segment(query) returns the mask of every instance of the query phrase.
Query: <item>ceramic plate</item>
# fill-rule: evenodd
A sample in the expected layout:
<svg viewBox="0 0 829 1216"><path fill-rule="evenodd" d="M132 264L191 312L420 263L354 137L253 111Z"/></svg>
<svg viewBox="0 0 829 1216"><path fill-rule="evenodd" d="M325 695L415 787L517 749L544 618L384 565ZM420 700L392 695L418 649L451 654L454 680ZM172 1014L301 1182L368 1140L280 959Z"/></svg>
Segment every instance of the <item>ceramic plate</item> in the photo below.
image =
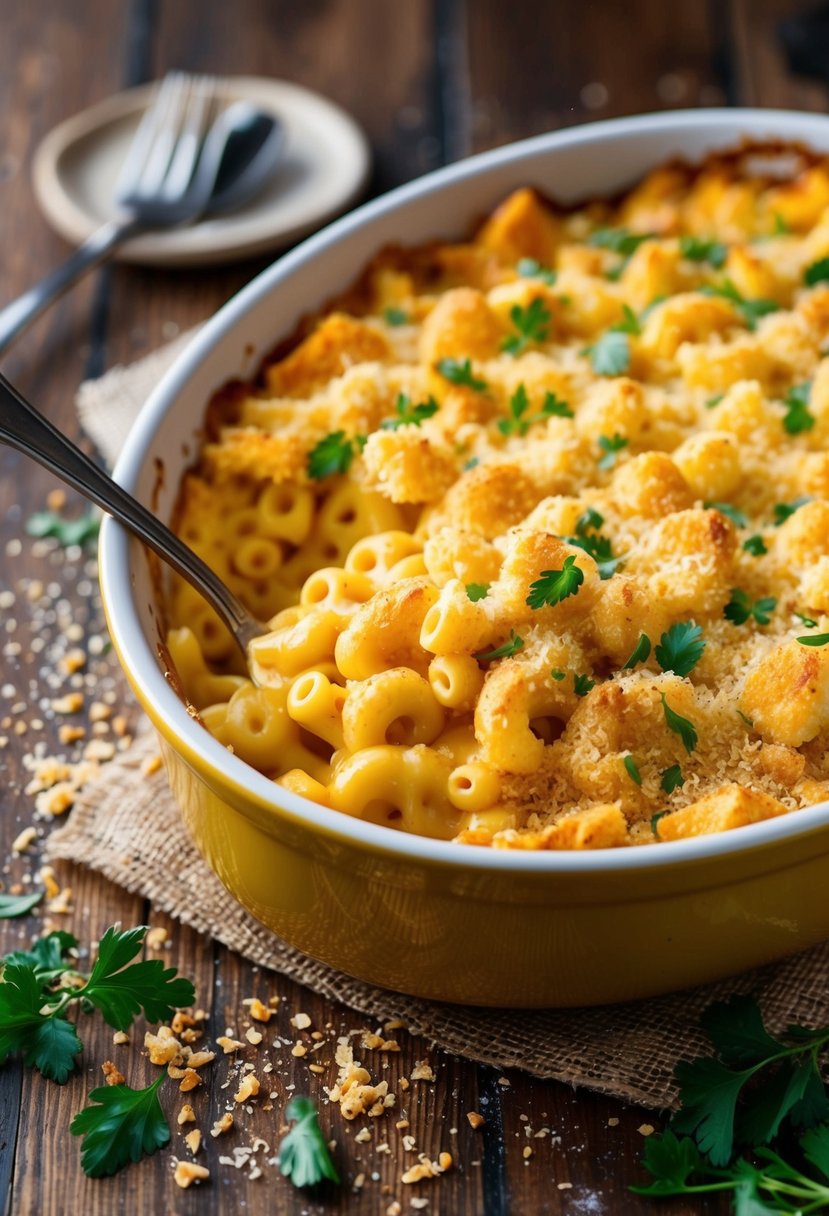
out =
<svg viewBox="0 0 829 1216"><path fill-rule="evenodd" d="M217 92L223 102L245 99L279 115L286 127L285 160L270 185L241 210L177 230L143 236L124 246L116 255L120 261L159 265L203 265L237 259L279 249L314 230L354 201L365 184L370 164L369 147L364 133L342 109L312 91L283 81L250 77L221 78ZM50 224L67 240L78 245L99 225L119 215L113 200L115 182L131 139L154 87L147 85L116 95L59 125L43 140L36 152L33 167L34 192Z"/></svg>

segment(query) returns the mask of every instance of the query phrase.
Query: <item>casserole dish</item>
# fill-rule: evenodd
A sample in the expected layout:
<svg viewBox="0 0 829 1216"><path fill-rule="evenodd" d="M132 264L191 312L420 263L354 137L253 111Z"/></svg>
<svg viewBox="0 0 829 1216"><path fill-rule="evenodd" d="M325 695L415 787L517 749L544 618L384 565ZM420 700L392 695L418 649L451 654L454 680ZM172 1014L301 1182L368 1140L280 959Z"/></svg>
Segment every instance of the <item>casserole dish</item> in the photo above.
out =
<svg viewBox="0 0 829 1216"><path fill-rule="evenodd" d="M188 828L213 869L242 904L294 946L361 979L433 999L512 1006L572 1005L630 999L708 980L803 949L829 933L829 911L822 908L822 886L829 877L829 808L825 804L747 828L648 848L591 851L587 854L500 852L405 835L322 808L274 784L232 756L188 714L159 664L160 626L150 571L140 547L107 521L101 543L102 588L113 641L135 691L159 732L170 781ZM350 285L376 250L393 243L414 244L463 234L512 189L529 184L565 203L617 193L674 156L693 161L712 151L737 147L742 140L798 142L829 151L829 121L818 117L763 111L703 111L620 120L529 140L442 170L370 204L306 242L257 279L208 323L157 389L131 435L115 473L118 480L169 519L181 474L195 458L204 410L214 390L233 377L250 378L274 343L292 334L298 320Z"/></svg>

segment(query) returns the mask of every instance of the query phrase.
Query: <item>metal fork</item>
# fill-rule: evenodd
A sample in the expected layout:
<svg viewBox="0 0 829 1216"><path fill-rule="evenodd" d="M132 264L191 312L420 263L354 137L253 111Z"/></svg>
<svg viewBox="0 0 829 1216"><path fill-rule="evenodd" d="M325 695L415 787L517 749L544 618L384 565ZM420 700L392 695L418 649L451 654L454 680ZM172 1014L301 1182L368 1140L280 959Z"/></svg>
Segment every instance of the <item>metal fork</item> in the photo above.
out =
<svg viewBox="0 0 829 1216"><path fill-rule="evenodd" d="M117 182L115 198L125 217L102 224L57 270L0 311L0 354L55 300L85 272L102 263L117 246L147 229L172 227L197 218L206 203L203 190L194 188L199 156L214 108L216 88L213 78L172 71L161 82L136 131Z"/></svg>

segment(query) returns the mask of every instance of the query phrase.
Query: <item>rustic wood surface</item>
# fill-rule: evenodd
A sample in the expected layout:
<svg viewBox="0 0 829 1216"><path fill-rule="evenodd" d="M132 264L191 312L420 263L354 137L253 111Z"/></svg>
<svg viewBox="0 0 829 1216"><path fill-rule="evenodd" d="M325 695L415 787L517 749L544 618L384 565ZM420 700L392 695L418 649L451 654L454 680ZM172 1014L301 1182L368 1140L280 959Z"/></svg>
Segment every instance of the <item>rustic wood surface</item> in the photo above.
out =
<svg viewBox="0 0 829 1216"><path fill-rule="evenodd" d="M160 75L169 68L268 75L301 82L344 104L366 128L376 154L372 190L377 192L469 153L562 125L641 111L704 104L752 104L824 109L826 88L789 78L776 44L776 23L802 6L785 0L583 0L579 4L489 0L233 0L111 3L107 0L31 0L4 5L0 63L0 206L3 256L0 304L17 295L68 252L36 210L30 186L31 155L41 137L59 120L123 87ZM274 1151L288 1086L318 1094L321 1081L286 1049L272 1075L273 1110L256 1109L234 1136L207 1142L198 1159L212 1167L209 1184L183 1192L172 1183L171 1153L185 1154L175 1122L172 1148L103 1182L85 1179L67 1124L101 1076L100 1063L121 1051L129 1081L145 1085L150 1068L137 1049L112 1047L110 1030L88 1018L81 1071L61 1088L12 1063L0 1071L0 1196L15 1216L120 1213L384 1213L395 1198L408 1213L411 1199L427 1198L429 1213L711 1213L728 1210L718 1198L655 1205L629 1195L627 1185L640 1178L641 1124L661 1124L658 1115L511 1072L507 1087L497 1071L452 1059L401 1032L401 1054L389 1057L388 1077L408 1076L416 1059L430 1058L438 1081L411 1087L406 1131L430 1157L449 1149L457 1165L439 1180L403 1187L399 1175L413 1160L391 1118L372 1122L370 1143L357 1143L335 1109L323 1106L323 1125L336 1139L344 1186L313 1197L296 1191L269 1165L257 1180L217 1162L220 1155L260 1134ZM217 270L180 272L112 267L76 287L6 358L2 369L62 427L77 435L72 395L82 379L140 356L213 312L260 268L257 262ZM14 720L30 722L25 735L4 728L1 839L6 887L37 871L36 854L13 858L10 843L34 815L23 759L39 738L58 753L57 722L43 712L45 650L32 654L32 637L54 629L25 595L25 581L60 582L67 612L92 636L103 629L84 561L61 561L21 537L26 516L42 507L54 481L6 450L0 456L0 587L16 597L3 611L0 718L24 701ZM210 1012L209 1035L244 1029L244 997L279 995L283 1002L265 1037L293 1034L287 1019L300 1008L337 1034L360 1028L363 1020L193 934L96 876L64 866L57 879L72 888L72 912L53 919L88 944L114 921L168 927L172 947L162 955L196 981L199 1001ZM220 1059L193 1100L204 1133L224 1107L226 1064ZM136 713L110 655L97 663L102 688L112 686L120 711ZM2 952L30 939L41 923L30 918L0 924ZM487 1117L483 1130L473 1132L464 1115L477 1109ZM529 1139L525 1131L547 1126L557 1135ZM168 1109L175 1111L179 1095L169 1086Z"/></svg>

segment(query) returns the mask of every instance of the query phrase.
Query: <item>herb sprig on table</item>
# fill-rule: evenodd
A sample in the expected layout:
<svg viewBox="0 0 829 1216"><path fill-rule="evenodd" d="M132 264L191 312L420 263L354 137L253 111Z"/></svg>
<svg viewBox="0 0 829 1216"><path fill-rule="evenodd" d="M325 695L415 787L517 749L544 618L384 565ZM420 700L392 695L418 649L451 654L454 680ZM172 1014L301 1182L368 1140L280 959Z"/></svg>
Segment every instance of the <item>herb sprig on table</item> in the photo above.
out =
<svg viewBox="0 0 829 1216"><path fill-rule="evenodd" d="M653 1196L731 1192L736 1216L765 1216L772 1213L805 1214L829 1209L829 1098L821 1074L821 1058L829 1043L829 1026L812 1030L792 1025L775 1037L766 1030L756 1001L746 995L710 1006L702 1016L701 1022L714 1048L714 1055L678 1063L675 1073L682 1103L666 1132L647 1141L642 1162L653 1181L632 1188L636 1193Z"/></svg>

